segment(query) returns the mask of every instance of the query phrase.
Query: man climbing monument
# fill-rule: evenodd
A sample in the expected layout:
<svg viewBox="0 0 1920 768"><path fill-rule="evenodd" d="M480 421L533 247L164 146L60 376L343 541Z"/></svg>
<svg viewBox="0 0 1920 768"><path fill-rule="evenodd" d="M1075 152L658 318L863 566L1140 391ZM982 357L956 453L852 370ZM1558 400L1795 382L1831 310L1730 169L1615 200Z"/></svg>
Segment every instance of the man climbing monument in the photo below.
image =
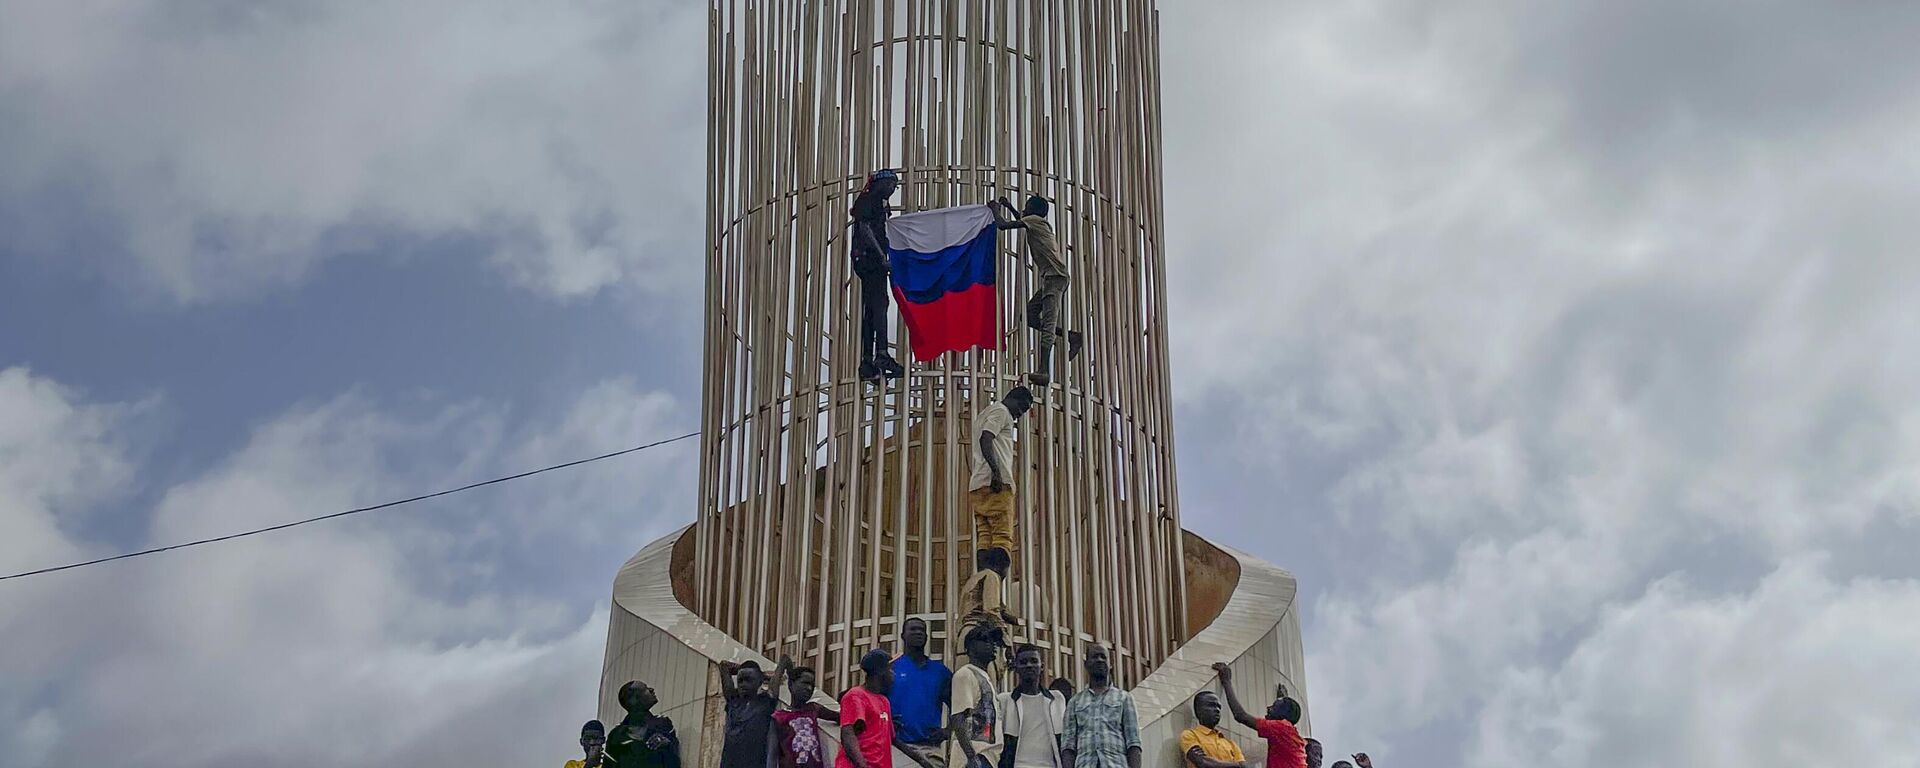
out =
<svg viewBox="0 0 1920 768"><path fill-rule="evenodd" d="M1044 387L1051 381L1053 347L1058 338L1066 338L1068 360L1077 359L1083 347L1084 335L1079 331L1064 331L1061 318L1064 298L1070 284L1067 266L1059 254L1054 229L1048 220L1049 202L1040 195L1029 196L1024 208L1017 215L1005 196L991 203L999 229L1025 229L1024 248L1038 280L1038 287L1026 306L1027 325L1039 334L1036 369L1027 377L1035 386Z"/></svg>
<svg viewBox="0 0 1920 768"><path fill-rule="evenodd" d="M1033 397L1027 387L1019 386L1009 390L1002 400L983 409L972 418L976 433L976 449L969 487L969 501L975 525L976 573L962 586L960 601L960 627L978 623L1013 624L1019 620L1005 608L1004 584L1010 572L1014 514L1013 457L1014 432L1018 419L1030 409Z"/></svg>
<svg viewBox="0 0 1920 768"><path fill-rule="evenodd" d="M873 172L851 207L852 229L849 248L853 271L859 280L861 360L858 374L863 380L876 381L883 377L898 378L904 374L904 368L889 354L888 329L889 291L889 255L886 222L891 213L888 202L899 186L899 175L889 168Z"/></svg>

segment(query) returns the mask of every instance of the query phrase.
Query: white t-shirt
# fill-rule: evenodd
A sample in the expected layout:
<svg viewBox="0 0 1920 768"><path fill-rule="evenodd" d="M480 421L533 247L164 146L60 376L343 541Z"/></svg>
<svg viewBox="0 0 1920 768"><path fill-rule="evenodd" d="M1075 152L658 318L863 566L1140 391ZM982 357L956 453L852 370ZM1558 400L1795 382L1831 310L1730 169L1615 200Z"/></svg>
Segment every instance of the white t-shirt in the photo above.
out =
<svg viewBox="0 0 1920 768"><path fill-rule="evenodd" d="M1015 422L1005 405L997 401L973 415L972 437L977 441L981 432L990 431L995 435L992 448L1003 472L1002 481L1009 490L1013 485L1013 454ZM975 490L991 486L992 471L976 444L971 451L973 455L973 469L968 490Z"/></svg>
<svg viewBox="0 0 1920 768"><path fill-rule="evenodd" d="M1007 734L1017 739L1017 751L1014 757L1014 768L1058 768L1057 737L1064 727L1066 704L1065 697L1053 692L1051 698L1041 695L1023 695L1016 702L1009 691L999 695L1001 717Z"/></svg>
<svg viewBox="0 0 1920 768"><path fill-rule="evenodd" d="M955 672L951 682L950 712L969 711L966 720L966 732L976 753L986 758L989 766L997 766L1004 738L998 706L998 693L992 679L978 667L968 663ZM951 768L964 768L967 758L957 740L950 742L947 765Z"/></svg>

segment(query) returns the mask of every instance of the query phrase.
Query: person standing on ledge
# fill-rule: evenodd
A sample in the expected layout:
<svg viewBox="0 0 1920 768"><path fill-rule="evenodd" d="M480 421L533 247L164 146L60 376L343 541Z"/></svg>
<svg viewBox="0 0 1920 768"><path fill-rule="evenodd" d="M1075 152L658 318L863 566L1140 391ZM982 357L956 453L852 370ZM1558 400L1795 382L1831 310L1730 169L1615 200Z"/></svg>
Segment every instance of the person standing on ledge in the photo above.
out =
<svg viewBox="0 0 1920 768"><path fill-rule="evenodd" d="M1047 387L1051 380L1053 346L1058 338L1067 339L1067 360L1077 359L1083 347L1084 335L1079 331L1064 331L1061 317L1065 295L1071 284L1066 263L1059 254L1054 230L1047 218L1050 205L1043 196L1035 195L1029 197L1024 208L1017 214L1004 196L990 203L997 225L1002 230L1023 229L1025 250L1038 278L1038 287L1026 306L1026 319L1028 326L1039 333L1036 371L1028 375L1030 382L1039 387Z"/></svg>
<svg viewBox="0 0 1920 768"><path fill-rule="evenodd" d="M1218 674L1227 703L1236 721L1253 730L1268 743L1268 751L1266 761L1267 768L1307 768L1306 743L1296 726L1302 715L1302 709L1296 700L1283 696L1276 699L1268 709L1266 718L1255 718L1245 710L1237 699L1232 682L1232 669L1227 663L1217 663L1212 666Z"/></svg>
<svg viewBox="0 0 1920 768"><path fill-rule="evenodd" d="M1044 675L1044 663L1041 650L1032 644L1022 644L1013 650L1010 665L1015 676L1016 688L1000 696L1000 714L1006 733L999 768L1062 768L1059 751L1061 730L1064 725L1066 701L1071 697L1042 686Z"/></svg>
<svg viewBox="0 0 1920 768"><path fill-rule="evenodd" d="M984 623L971 626L965 633L964 644L969 662L956 672L951 687L949 737L953 745L947 760L948 765L969 768L997 768L1000 760L1003 734L998 706L998 691L987 669L993 665L1004 642L1002 630L996 624Z"/></svg>
<svg viewBox="0 0 1920 768"><path fill-rule="evenodd" d="M840 736L841 746L835 768L892 768L892 752L894 733L891 710L887 695L892 688L893 676L889 653L876 649L867 652L860 658L860 667L865 675L862 685L849 690L841 697Z"/></svg>
<svg viewBox="0 0 1920 768"><path fill-rule="evenodd" d="M973 515L976 552L976 572L961 588L959 626L963 628L976 623L1017 624L1019 619L1005 608L1004 585L1009 576L1013 543L1014 489L1012 478L1014 433L1017 421L1032 407L1032 394L1025 386L1018 386L1010 390L1000 402L992 404L975 414L972 421L976 434L976 450L969 487L969 502Z"/></svg>
<svg viewBox="0 0 1920 768"><path fill-rule="evenodd" d="M945 733L941 712L943 702L947 699L952 673L943 662L930 658L926 651L929 635L926 622L918 617L910 617L903 622L900 636L906 651L891 663L893 681L889 698L894 718L894 744L922 768L944 768L946 763L944 751Z"/></svg>
<svg viewBox="0 0 1920 768"><path fill-rule="evenodd" d="M1112 685L1109 650L1102 643L1087 647L1084 664L1088 680L1087 688L1076 695L1069 704L1062 739L1062 761L1066 768L1141 768L1142 750L1136 707L1129 693Z"/></svg>
<svg viewBox="0 0 1920 768"><path fill-rule="evenodd" d="M584 724L581 730L579 741L584 753L583 759L566 761L563 768L602 768L604 761L604 750L607 742L604 725L598 720L591 720Z"/></svg>
<svg viewBox="0 0 1920 768"><path fill-rule="evenodd" d="M1241 748L1219 729L1222 707L1219 697L1211 691L1203 690L1193 698L1192 705L1197 724L1181 733L1180 740L1181 754L1192 768L1244 768L1245 758Z"/></svg>
<svg viewBox="0 0 1920 768"><path fill-rule="evenodd" d="M888 329L888 311L890 306L889 249L886 222L891 213L888 202L899 186L899 175L889 168L873 172L851 207L852 229L849 247L853 273L859 278L861 360L859 368L860 379L877 382L881 377L900 378L905 369L889 354Z"/></svg>
<svg viewBox="0 0 1920 768"><path fill-rule="evenodd" d="M606 761L622 768L680 768L679 744L671 719L651 713L658 700L656 693L645 682L633 681L623 686L616 699L628 715L608 735L605 757Z"/></svg>
<svg viewBox="0 0 1920 768"><path fill-rule="evenodd" d="M776 765L780 768L825 768L822 720L838 722L839 715L837 711L817 702L813 701L817 677L812 667L799 666L788 671L789 704L773 714L776 732Z"/></svg>
<svg viewBox="0 0 1920 768"><path fill-rule="evenodd" d="M777 677L769 681L756 662L748 661L742 664L724 662L720 665L722 689L725 703L725 736L720 762L721 768L766 768L775 710L778 706L777 690L780 678L792 667L792 660L783 656Z"/></svg>

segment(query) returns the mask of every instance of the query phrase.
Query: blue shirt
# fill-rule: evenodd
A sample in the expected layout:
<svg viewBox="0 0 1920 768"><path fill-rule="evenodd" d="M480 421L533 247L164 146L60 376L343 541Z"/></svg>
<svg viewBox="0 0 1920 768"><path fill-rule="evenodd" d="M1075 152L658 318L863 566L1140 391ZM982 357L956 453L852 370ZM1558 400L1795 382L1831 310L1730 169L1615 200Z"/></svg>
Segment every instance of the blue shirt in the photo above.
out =
<svg viewBox="0 0 1920 768"><path fill-rule="evenodd" d="M944 740L946 724L942 720L942 693L951 680L952 673L941 661L929 658L924 666L917 664L908 656L902 655L892 663L895 679L889 696L896 735L904 742L925 744Z"/></svg>

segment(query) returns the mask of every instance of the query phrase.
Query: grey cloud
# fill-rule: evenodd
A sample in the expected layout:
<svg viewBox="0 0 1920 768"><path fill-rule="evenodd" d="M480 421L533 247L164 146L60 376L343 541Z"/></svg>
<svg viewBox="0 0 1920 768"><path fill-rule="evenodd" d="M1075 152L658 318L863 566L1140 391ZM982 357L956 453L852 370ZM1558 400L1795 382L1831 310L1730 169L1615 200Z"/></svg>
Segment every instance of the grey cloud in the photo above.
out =
<svg viewBox="0 0 1920 768"><path fill-rule="evenodd" d="M1580 4L1221 3L1165 15L1171 215L1175 344L1184 412L1240 412L1228 453L1253 466L1241 497L1285 499L1281 519L1226 520L1236 530L1310 539L1316 554L1302 571L1317 730L1331 748L1452 765L1578 764L1584 738L1673 737L1675 746L1735 743L1755 736L1747 721L1700 716L1677 728L1633 718L1581 729L1600 697L1575 684L1531 686L1628 663L1640 638L1615 630L1608 613L1674 578L1718 591L1687 600L1714 606L1719 594L1764 596L1791 560L1885 549L1866 535L1914 539L1920 463L1920 359L1904 336L1920 294L1912 210L1920 195L1911 76L1920 56L1892 42L1911 35L1912 11L1891 6ZM1907 629L1786 601L1775 608L1779 622L1827 621L1858 638L1831 648L1876 648ZM1748 671L1760 689L1800 678L1814 656ZM1852 705L1841 687L1813 686L1796 705L1836 712ZM1853 732L1857 751L1900 755L1909 744L1882 731ZM1705 701L1729 681L1703 674L1663 690ZM1786 756L1820 743L1808 728L1764 736ZM1874 716L1913 716L1898 684L1885 684ZM1198 483L1182 483L1189 510L1226 496ZM1674 665L1712 658L1676 649Z"/></svg>
<svg viewBox="0 0 1920 768"><path fill-rule="evenodd" d="M7 4L0 7L0 162L10 169L0 184L0 219L16 227L9 242L47 260L84 241L117 266L102 270L184 302L245 298L299 281L320 261L339 255L328 246L342 233L370 227L419 236L484 234L499 246L481 255L512 279L556 298L579 296L612 286L643 292L690 280L698 262L683 256L697 246L698 138L704 114L699 94L703 5L643 5L585 0L556 4L423 2L389 5L302 3L159 3L130 1L104 4Z"/></svg>
<svg viewBox="0 0 1920 768"><path fill-rule="evenodd" d="M1499 682L1499 693L1479 718L1470 761L1475 764L1568 766L1691 764L1774 766L1820 764L1907 764L1920 759L1920 742L1905 725L1920 708L1920 670L1906 650L1920 637L1920 585L1913 581L1835 580L1816 558L1790 561L1756 584L1751 592L1722 597L1702 594L1675 579L1656 582L1644 594L1605 608L1597 624L1557 670L1510 675Z"/></svg>
<svg viewBox="0 0 1920 768"><path fill-rule="evenodd" d="M612 472L574 472L551 504L535 490L469 494L380 516L336 521L282 534L6 584L0 591L0 632L9 650L0 661L0 750L25 766L131 764L159 766L340 765L374 762L538 762L568 753L573 729L590 715L606 616L592 610L620 559L682 516L664 478L684 475L683 458L641 455ZM298 407L261 424L244 445L202 474L167 489L149 521L129 510L121 525L150 527L153 544L279 522L499 474L660 432L671 400L615 379L586 389L553 413L515 414L496 404L432 399L404 407L358 392ZM91 403L59 384L14 369L0 372L0 413L27 415L34 429L0 432L0 457L26 452L72 457L33 465L36 484L54 490L87 486L99 468L125 464L120 476L141 470L116 445L125 406ZM4 530L47 529L46 519L103 499L49 491L38 508L4 510ZM56 530L42 535L34 552L8 550L7 569L93 548ZM583 560L584 570L554 566Z"/></svg>

